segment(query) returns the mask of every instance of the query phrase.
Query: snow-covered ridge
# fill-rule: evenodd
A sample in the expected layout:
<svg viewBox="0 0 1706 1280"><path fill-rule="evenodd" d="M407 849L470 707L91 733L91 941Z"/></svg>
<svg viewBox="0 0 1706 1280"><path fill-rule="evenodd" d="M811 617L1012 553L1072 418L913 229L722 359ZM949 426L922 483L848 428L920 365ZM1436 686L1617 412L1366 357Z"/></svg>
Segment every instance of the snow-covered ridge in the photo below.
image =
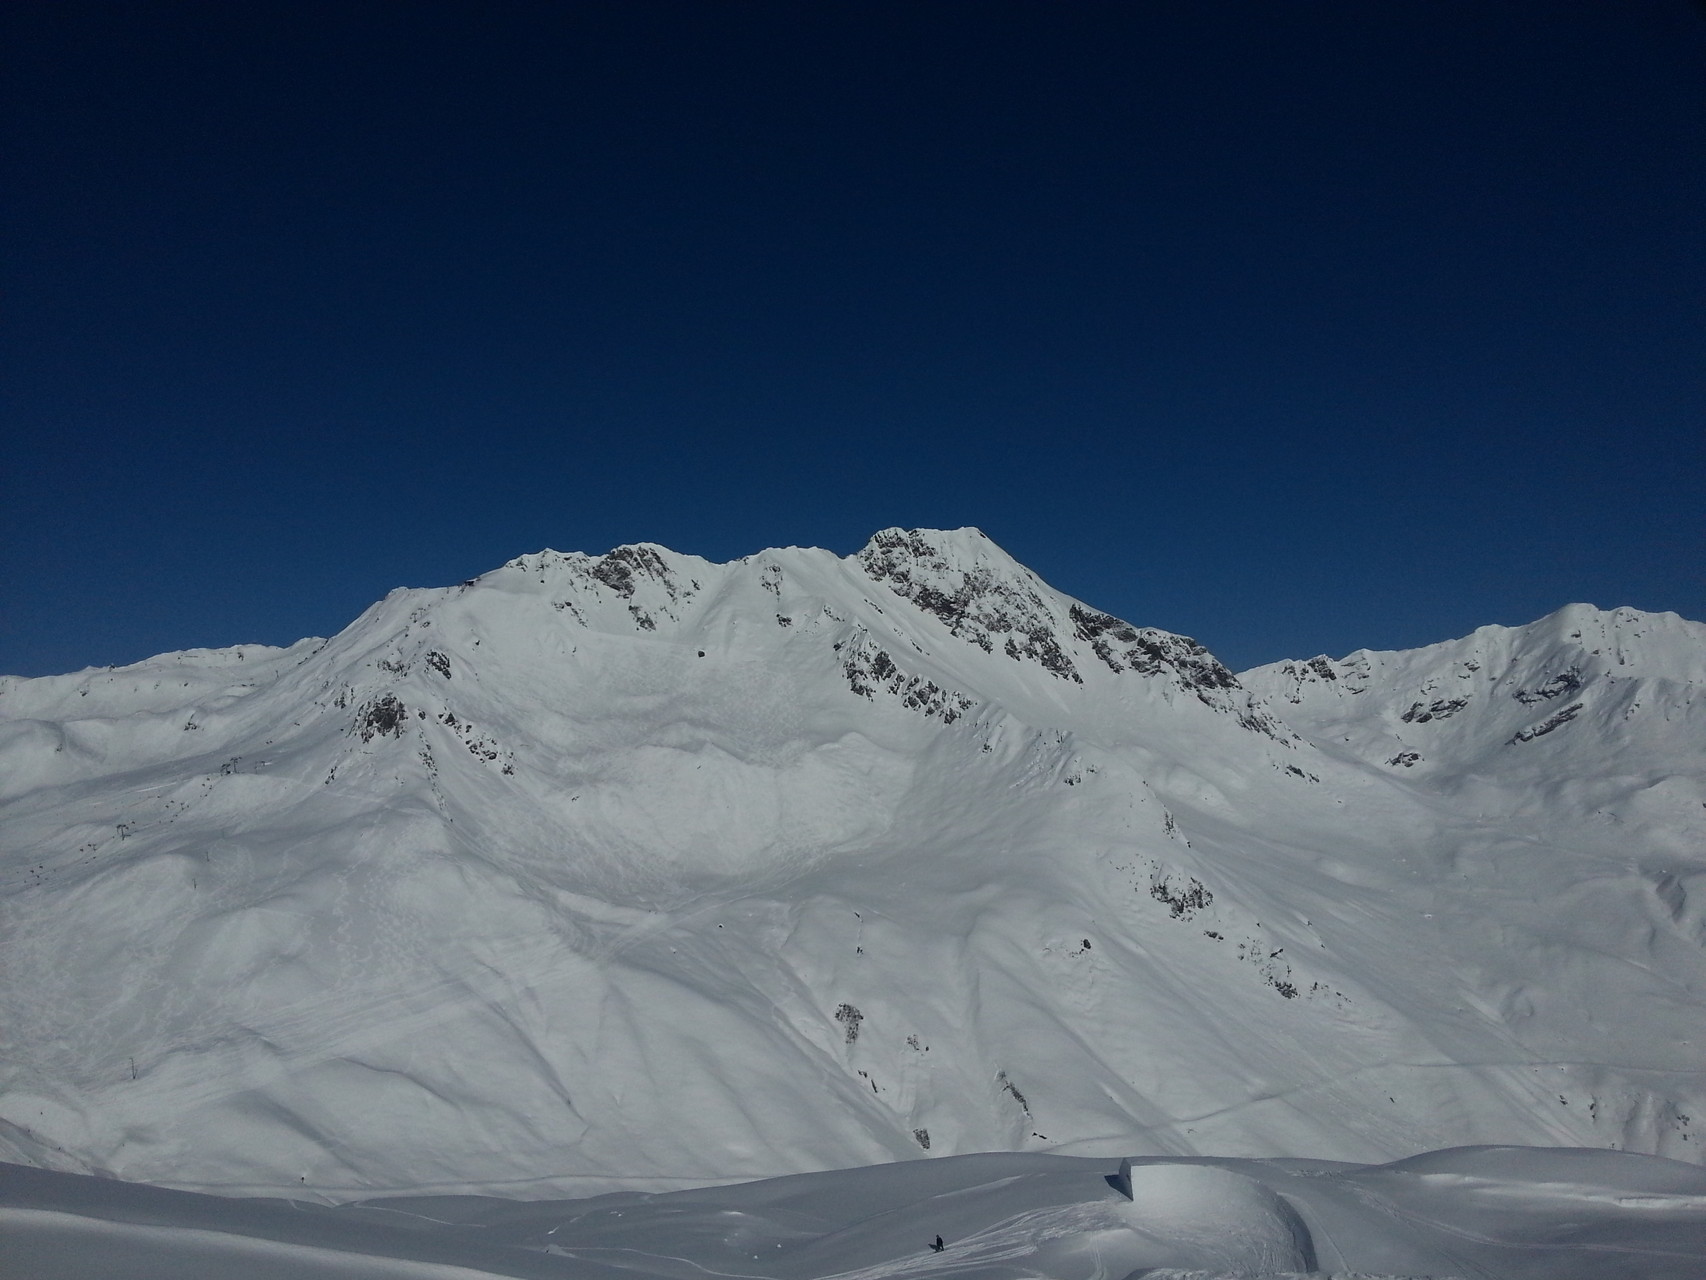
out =
<svg viewBox="0 0 1706 1280"><path fill-rule="evenodd" d="M597 556L541 551L451 588L395 591L325 642L164 656L128 668L0 684L0 1018L17 1050L0 1065L0 1155L203 1188L529 1188L533 1195L666 1177L687 1183L987 1150L1320 1156L1372 1161L1481 1140L1611 1146L1696 1160L1705 1097L1692 1038L1706 989L1706 841L1699 624L1623 612L1554 618L1417 651L1231 673L1194 641L1118 620L1050 588L976 531L882 530L855 556L783 547L722 564L641 543Z"/></svg>
<svg viewBox="0 0 1706 1280"><path fill-rule="evenodd" d="M0 716L9 719L29 718L72 707L89 716L178 708L201 697L239 696L265 684L312 653L324 640L313 636L287 647L247 644L215 649L195 649L164 653L128 665L90 668L72 674L30 678L0 674ZM72 697L96 700L75 705L65 701Z"/></svg>
<svg viewBox="0 0 1706 1280"><path fill-rule="evenodd" d="M1603 771L1623 745L1625 723L1657 716L1666 725L1699 727L1693 696L1706 682L1706 626L1677 616L1575 604L1524 627L1487 626L1462 639L1404 652L1358 651L1336 661L1324 657L1282 662L1244 672L1240 679L1271 701L1291 722L1330 750L1338 742L1371 762L1451 781L1540 763L1551 774ZM1676 733L1656 724L1653 731L1669 745Z"/></svg>
<svg viewBox="0 0 1706 1280"><path fill-rule="evenodd" d="M969 640L987 653L999 652L1016 661L1030 661L1057 678L1082 684L1083 645L1114 675L1128 671L1147 676L1166 675L1209 707L1235 713L1247 728L1276 734L1277 724L1243 696L1236 677L1195 640L1148 628L1139 628L1076 601L1066 601L973 528L952 532L888 529L877 533L856 558L869 576L943 623L954 637Z"/></svg>
<svg viewBox="0 0 1706 1280"><path fill-rule="evenodd" d="M1551 681L1566 683L1586 668L1602 674L1665 679L1685 684L1706 682L1706 624L1686 620L1673 613L1648 613L1625 607L1605 611L1589 604L1571 604L1525 627L1486 626L1466 637L1413 650L1385 652L1359 650L1337 661L1322 655L1305 661L1287 660L1252 669L1240 678L1296 706L1319 690L1335 686L1333 697L1362 692L1376 672L1433 671L1449 666L1463 680L1485 670L1486 681L1510 683L1512 697L1545 700L1541 687ZM1548 678L1542 672L1547 666L1558 670Z"/></svg>

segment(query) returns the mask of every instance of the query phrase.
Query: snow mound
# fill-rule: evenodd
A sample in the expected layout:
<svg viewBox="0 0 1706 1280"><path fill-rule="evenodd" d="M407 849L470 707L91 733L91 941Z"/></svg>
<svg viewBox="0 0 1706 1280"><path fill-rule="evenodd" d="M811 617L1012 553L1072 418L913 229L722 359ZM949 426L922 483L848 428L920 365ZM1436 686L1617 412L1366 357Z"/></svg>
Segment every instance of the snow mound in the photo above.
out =
<svg viewBox="0 0 1706 1280"><path fill-rule="evenodd" d="M1208 1267L1231 1273L1260 1274L1313 1271L1315 1259L1308 1230L1295 1211L1282 1197L1261 1183L1231 1169L1210 1165L1185 1165L1155 1162L1125 1164L1120 1181L1129 1183L1131 1199L1127 1216L1133 1230L1154 1248L1143 1248L1139 1265Z"/></svg>

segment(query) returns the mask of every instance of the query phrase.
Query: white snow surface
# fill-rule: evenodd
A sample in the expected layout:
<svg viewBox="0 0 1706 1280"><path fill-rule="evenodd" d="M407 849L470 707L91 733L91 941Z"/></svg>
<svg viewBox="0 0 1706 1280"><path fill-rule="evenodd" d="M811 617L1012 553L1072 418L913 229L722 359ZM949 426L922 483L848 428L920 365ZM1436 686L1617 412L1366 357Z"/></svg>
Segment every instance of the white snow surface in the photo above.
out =
<svg viewBox="0 0 1706 1280"><path fill-rule="evenodd" d="M976 531L885 531L854 557L790 547L719 565L644 543L597 556L540 552L454 588L394 591L333 639L164 655L127 667L0 682L0 1160L186 1189L344 1201L391 1192L551 1197L659 1191L896 1162L924 1171L983 1150L1057 1157L1297 1157L1369 1164L1484 1143L1641 1152L1697 1164L1706 1117L1706 626L1671 616L1573 606L1539 622L1416 650L1277 664L1235 676L1191 640L1122 623L1052 590ZM1238 1216L1270 1248L1273 1205L1254 1192ZM1401 1260L1340 1268L1476 1276L1474 1269ZM876 1276L889 1261L852 1249L833 1270ZM1238 1267L1186 1252L1142 1266Z"/></svg>
<svg viewBox="0 0 1706 1280"><path fill-rule="evenodd" d="M471 1197L392 1197L331 1207L281 1199L230 1199L0 1164L0 1272L36 1280L459 1280L496 1276L573 1280L734 1277L744 1280L1164 1280L1303 1277L1456 1277L1478 1280L1697 1280L1706 1266L1706 1174L1699 1167L1620 1151L1482 1147L1439 1152L1383 1166L1299 1160L1177 1159L1127 1162L1130 1199L1117 1187L1121 1165L1105 1160L1030 1153L972 1155L787 1177L722 1188L535 1201Z"/></svg>

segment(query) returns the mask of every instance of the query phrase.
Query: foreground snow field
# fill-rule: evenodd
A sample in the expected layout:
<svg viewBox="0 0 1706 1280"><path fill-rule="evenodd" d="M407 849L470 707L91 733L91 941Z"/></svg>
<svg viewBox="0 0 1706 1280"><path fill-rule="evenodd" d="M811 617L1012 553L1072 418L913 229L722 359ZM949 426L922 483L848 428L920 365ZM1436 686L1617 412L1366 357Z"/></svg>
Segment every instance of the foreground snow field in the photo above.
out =
<svg viewBox="0 0 1706 1280"><path fill-rule="evenodd" d="M943 1157L988 1150L1093 1157L1303 1157L1373 1164L1476 1143L1619 1149L1698 1163L1706 1112L1706 627L1673 616L1583 607L1417 651L1284 663L1235 676L1192 641L1123 623L1051 590L977 532L887 531L854 557L787 548L720 565L643 544L598 557L541 552L451 589L395 591L331 640L170 654L122 668L0 683L0 1159L187 1189L348 1200L394 1191L544 1197L654 1191L899 1161L927 1179Z"/></svg>
<svg viewBox="0 0 1706 1280"><path fill-rule="evenodd" d="M1466 1148L1375 1167L1301 1160L1133 1161L1126 1198L1117 1162L1036 1154L974 1155L804 1175L714 1189L525 1202L476 1197L393 1198L329 1207L284 1200L233 1200L0 1165L0 1271L37 1280L332 1280L471 1280L482 1275L612 1280L626 1276L865 1280L933 1276L1011 1280L1121 1280L1125 1277L1326 1275L1532 1278L1550 1280L1695 1280L1706 1271L1706 1173L1696 1166L1624 1153L1572 1149Z"/></svg>

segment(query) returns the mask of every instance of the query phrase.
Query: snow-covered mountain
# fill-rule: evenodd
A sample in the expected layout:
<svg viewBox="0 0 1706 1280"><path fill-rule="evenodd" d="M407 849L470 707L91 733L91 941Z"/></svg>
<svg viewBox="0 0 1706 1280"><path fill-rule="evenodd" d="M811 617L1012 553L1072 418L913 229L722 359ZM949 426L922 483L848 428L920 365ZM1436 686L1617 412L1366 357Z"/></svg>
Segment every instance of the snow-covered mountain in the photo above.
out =
<svg viewBox="0 0 1706 1280"><path fill-rule="evenodd" d="M886 530L852 558L790 547L719 565L643 543L596 556L541 552L451 589L395 591L331 640L162 655L130 667L0 683L0 1158L178 1186L349 1195L385 1189L560 1193L681 1186L984 1150L1385 1160L1476 1141L1620 1148L1697 1162L1706 1120L1706 625L1575 605L1543 621L1411 652L1278 664L1236 677L1192 640L1122 622L1052 590L978 533Z"/></svg>

